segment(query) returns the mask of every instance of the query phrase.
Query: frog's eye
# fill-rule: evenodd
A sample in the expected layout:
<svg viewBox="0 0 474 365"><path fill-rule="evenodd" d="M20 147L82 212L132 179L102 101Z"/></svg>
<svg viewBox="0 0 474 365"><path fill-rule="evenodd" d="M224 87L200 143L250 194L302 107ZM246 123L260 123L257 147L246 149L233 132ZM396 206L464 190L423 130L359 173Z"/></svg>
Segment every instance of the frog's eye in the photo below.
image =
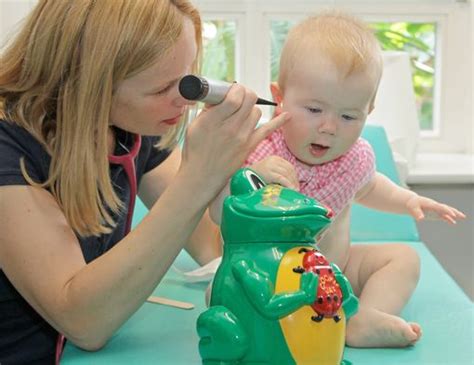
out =
<svg viewBox="0 0 474 365"><path fill-rule="evenodd" d="M232 195L237 195L253 193L266 185L265 180L252 170L248 168L240 168L234 175L231 180L230 189Z"/></svg>
<svg viewBox="0 0 474 365"><path fill-rule="evenodd" d="M251 170L247 170L245 173L248 180L252 186L254 190L258 190L266 185L261 178L252 171Z"/></svg>

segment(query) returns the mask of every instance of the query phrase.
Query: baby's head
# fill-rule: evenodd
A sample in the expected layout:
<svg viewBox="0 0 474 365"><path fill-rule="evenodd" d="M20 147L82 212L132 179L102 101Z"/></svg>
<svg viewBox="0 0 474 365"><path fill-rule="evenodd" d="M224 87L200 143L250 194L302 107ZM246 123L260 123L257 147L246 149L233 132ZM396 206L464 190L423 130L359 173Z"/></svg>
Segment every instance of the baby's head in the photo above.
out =
<svg viewBox="0 0 474 365"><path fill-rule="evenodd" d="M373 108L376 93L382 71L382 60L380 47L373 33L367 25L353 16L340 12L330 11L308 18L291 29L281 54L279 84L272 84L272 93L281 110L290 112L293 118L283 126L283 132L290 151L302 162L311 165L324 163L335 159L349 150L359 137L367 116Z"/></svg>

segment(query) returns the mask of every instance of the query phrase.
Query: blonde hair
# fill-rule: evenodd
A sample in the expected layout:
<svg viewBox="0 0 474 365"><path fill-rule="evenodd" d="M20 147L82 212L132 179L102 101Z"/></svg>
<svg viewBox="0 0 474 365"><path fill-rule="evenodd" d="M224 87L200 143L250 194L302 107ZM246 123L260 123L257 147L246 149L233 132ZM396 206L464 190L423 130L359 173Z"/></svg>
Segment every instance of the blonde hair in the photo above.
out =
<svg viewBox="0 0 474 365"><path fill-rule="evenodd" d="M306 19L291 29L283 47L280 60L280 69L278 83L283 91L289 75L294 68L297 60L310 57L317 57L326 56L343 74L344 78L356 72L365 72L369 70L373 72L375 81L378 85L382 71L382 58L379 44L373 32L366 23L349 14L336 10L328 10Z"/></svg>
<svg viewBox="0 0 474 365"><path fill-rule="evenodd" d="M115 193L109 176L108 141L109 116L115 91L119 82L132 76L151 66L175 44L183 28L183 19L188 16L194 24L199 55L201 48L201 21L198 11L186 0L77 0L71 1L41 0L27 19L21 31L0 58L0 116L26 129L41 143L52 157L48 179L42 183L35 182L28 176L22 158L21 165L24 176L31 185L49 188L61 207L71 227L81 236L98 235L110 232L115 223L110 212L119 213L123 204ZM160 148L172 148L186 124L184 120L160 140ZM197 69L199 56L193 68Z"/></svg>

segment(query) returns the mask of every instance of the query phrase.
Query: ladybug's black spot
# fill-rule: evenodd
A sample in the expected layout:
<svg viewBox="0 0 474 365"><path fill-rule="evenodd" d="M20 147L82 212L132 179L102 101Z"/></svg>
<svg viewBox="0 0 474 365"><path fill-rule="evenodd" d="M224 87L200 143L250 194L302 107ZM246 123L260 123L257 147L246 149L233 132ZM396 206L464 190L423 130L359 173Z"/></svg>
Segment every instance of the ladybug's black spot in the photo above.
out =
<svg viewBox="0 0 474 365"><path fill-rule="evenodd" d="M304 273L305 272L304 268L300 267L302 266L297 266L299 267L296 267L292 269L293 271L294 272L300 274Z"/></svg>
<svg viewBox="0 0 474 365"><path fill-rule="evenodd" d="M324 316L320 314L317 315L319 316L312 316L311 319L316 322L321 322L323 320Z"/></svg>

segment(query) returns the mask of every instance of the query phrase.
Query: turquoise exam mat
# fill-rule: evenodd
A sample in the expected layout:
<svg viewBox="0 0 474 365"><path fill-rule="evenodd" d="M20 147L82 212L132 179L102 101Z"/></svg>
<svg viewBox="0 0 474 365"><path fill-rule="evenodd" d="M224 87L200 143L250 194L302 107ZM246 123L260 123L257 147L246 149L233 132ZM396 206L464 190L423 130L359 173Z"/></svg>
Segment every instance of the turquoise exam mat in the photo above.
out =
<svg viewBox="0 0 474 365"><path fill-rule="evenodd" d="M421 242L405 242L417 250L421 258L422 266L420 282L413 296L401 314L405 319L419 322L423 329L423 337L416 346L402 349L364 349L346 348L344 357L356 365L421 365L425 364L454 365L466 365L473 364L473 307L472 303ZM198 337L194 328L198 315L205 310L204 295L206 284L187 283L173 271L170 271L155 291L156 295L194 303L196 308L189 310L183 310L149 303L145 303L113 337L105 348L97 352L85 352L70 344L66 346L61 364L66 365L80 364L109 365L129 364L192 365L201 363L198 351ZM176 264L181 269L192 269L198 267L187 254L183 253L178 257Z"/></svg>
<svg viewBox="0 0 474 365"><path fill-rule="evenodd" d="M416 249L421 259L421 275L418 287L402 313L404 319L420 323L423 329L423 337L415 346L401 349L364 349L346 348L344 357L356 365L474 365L473 349L474 345L473 327L474 318L473 303L441 266L436 259L419 239L415 223L411 218L403 216L372 211L360 206L355 206L352 213L352 225L351 236L354 241L382 244L386 242L402 242ZM122 327L112 338L105 348L97 352L85 352L70 344L66 345L61 364L65 365L82 364L86 365L133 364L188 365L201 364L198 352L198 338L195 328L197 318L201 312L205 310L204 297L206 283L188 283L171 269L154 292L155 295L193 303L196 307L192 310L183 310L155 304L145 303ZM377 160L377 170L399 183L392 156L383 127L366 126L363 135L373 146ZM174 263L182 270L192 270L198 266L186 253L182 252ZM140 201L133 220L135 224L147 213Z"/></svg>

